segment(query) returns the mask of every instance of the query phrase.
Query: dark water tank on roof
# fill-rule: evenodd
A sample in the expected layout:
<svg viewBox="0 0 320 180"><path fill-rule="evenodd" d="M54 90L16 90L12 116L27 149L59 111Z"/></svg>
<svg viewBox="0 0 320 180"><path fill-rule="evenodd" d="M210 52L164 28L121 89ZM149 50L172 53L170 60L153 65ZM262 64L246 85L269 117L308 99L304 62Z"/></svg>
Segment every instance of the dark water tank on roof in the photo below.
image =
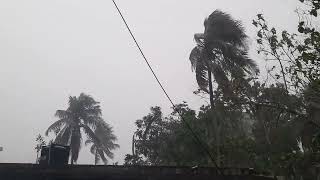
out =
<svg viewBox="0 0 320 180"><path fill-rule="evenodd" d="M40 165L56 166L60 166L67 165L68 163L69 155L70 151L70 147L57 144L52 144L48 146L42 146L41 150L41 154L39 162Z"/></svg>

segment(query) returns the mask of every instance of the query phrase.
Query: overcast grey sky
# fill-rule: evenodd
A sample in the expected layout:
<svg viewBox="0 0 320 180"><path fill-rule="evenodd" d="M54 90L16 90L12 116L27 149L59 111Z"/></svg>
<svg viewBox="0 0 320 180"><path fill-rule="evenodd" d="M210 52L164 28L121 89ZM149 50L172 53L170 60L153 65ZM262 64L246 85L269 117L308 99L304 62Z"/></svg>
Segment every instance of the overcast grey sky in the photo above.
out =
<svg viewBox="0 0 320 180"><path fill-rule="evenodd" d="M53 116L56 109L64 109L67 105L68 95L78 95L82 92L92 95L96 100L101 102L104 119L114 127L114 132L118 137L120 148L115 153L115 159L109 162L123 162L124 155L131 152L131 140L135 121L148 113L150 106L158 105L162 107L165 112L169 112L170 105L149 72L111 1L106 0L0 0L0 143L4 148L4 152L0 152L0 162L34 162L36 155L34 148L36 135L44 132L51 123L57 119ZM293 30L296 26L296 17L294 12L299 0L173 0L145 0L127 1L121 0L118 4L159 77L175 102L187 101L192 107L196 108L205 102L192 93L197 87L188 59L190 51L195 44L193 40L193 34L197 32L203 32L203 19L216 9L220 9L229 13L236 19L242 20L252 43L251 56L262 64L262 60L254 52L254 42L255 30L251 23L257 13L264 13L269 22L279 28ZM84 147L80 154L79 163L93 163L93 157Z"/></svg>

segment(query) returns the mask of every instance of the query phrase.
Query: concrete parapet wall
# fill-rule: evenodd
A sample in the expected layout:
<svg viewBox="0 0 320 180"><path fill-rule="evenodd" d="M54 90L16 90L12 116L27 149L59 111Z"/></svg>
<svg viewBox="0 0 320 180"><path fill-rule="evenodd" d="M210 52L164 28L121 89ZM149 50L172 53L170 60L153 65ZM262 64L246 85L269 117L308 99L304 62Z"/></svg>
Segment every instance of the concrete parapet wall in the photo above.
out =
<svg viewBox="0 0 320 180"><path fill-rule="evenodd" d="M231 168L221 169L225 175L219 175L215 168L206 168L198 167L200 168L182 167L146 166L104 166L82 165L71 165L60 167L49 167L32 164L0 164L0 179L3 180L201 180L271 180L274 178L259 175L249 169L241 169Z"/></svg>

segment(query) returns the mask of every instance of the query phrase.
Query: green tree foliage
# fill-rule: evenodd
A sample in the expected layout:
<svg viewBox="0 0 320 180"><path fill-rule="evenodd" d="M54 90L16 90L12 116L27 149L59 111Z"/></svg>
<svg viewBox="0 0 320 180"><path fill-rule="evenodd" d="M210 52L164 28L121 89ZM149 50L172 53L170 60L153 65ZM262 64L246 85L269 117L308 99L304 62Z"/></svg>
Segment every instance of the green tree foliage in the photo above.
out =
<svg viewBox="0 0 320 180"><path fill-rule="evenodd" d="M37 143L35 148L37 155L36 160L37 164L39 160L39 154L43 145L44 147L46 144L45 140L44 140L43 136L40 135L42 134L38 134L38 136L36 138L36 143Z"/></svg>
<svg viewBox="0 0 320 180"><path fill-rule="evenodd" d="M135 133L134 146L134 151L133 155L126 155L125 164L130 165L163 165L188 166L203 165L214 166L210 160L199 146L198 142L194 140L190 132L180 118L179 112L190 125L203 141L208 142L208 147L212 153L216 151L215 135L212 131L212 110L209 106L200 108L202 109L197 113L193 110L189 108L187 104L183 103L176 106L176 109L169 115L163 118L161 110L159 107L152 107L150 113L141 119L136 121L137 129ZM220 159L227 166L248 167L250 162L248 157L247 148L252 148L247 146L246 142L252 141L251 137L251 133L247 123L250 123L247 115L243 113L230 111L226 112L217 108L218 109L214 109L213 114L224 113L231 119L226 119L223 131L224 131L222 138L224 142L232 142L222 144L220 149L224 156ZM238 121L236 123L232 121Z"/></svg>
<svg viewBox="0 0 320 180"><path fill-rule="evenodd" d="M319 156L318 135L320 131L318 118L320 114L318 103L320 93L319 82L319 64L319 46L320 42L319 29L314 25L317 21L319 6L319 1L312 0L302 1L310 9L305 9L299 12L299 19L297 25L298 34L294 34L287 31L281 31L269 26L262 14L258 14L252 24L258 28L257 34L258 52L264 55L269 65L268 73L273 79L272 83L276 83L280 91L282 86L283 92L270 91L273 86L267 86L270 92L265 95L268 105L261 102L259 99L255 100L256 104L264 105L263 109L270 109L268 113L257 116L257 122L261 122L260 128L256 126L256 134L261 137L265 136L266 147L262 147L261 152L265 151L265 159L268 159L269 164L261 167L267 168L275 173L287 174L289 176L300 174L304 176L315 176L313 169L319 164ZM256 144L261 144L264 142L260 142ZM267 148L268 151L262 150ZM275 115L279 112L279 116Z"/></svg>
<svg viewBox="0 0 320 180"><path fill-rule="evenodd" d="M268 24L262 14L258 14L256 19L253 21L253 25L258 28L257 37L257 42L259 45L258 53L263 53L268 61L275 61L280 65L277 67L274 62L268 71L271 75L276 81L281 80L284 84L287 90L291 87L302 89L313 81L319 79L320 71L320 33L318 27L314 24L317 24L318 20L319 1L315 0L300 0L308 5L309 9L298 12L300 17L297 24L299 34L290 33L285 30L281 31L277 30L273 27L269 27ZM280 68L280 71L276 70ZM270 72L276 71L273 73Z"/></svg>
<svg viewBox="0 0 320 180"><path fill-rule="evenodd" d="M194 36L198 45L191 51L190 60L196 74L196 79L201 92L209 95L210 106L203 106L197 111L190 109L186 103L178 104L170 115L164 116L159 107L152 107L150 113L136 122L137 129L134 134L132 155L127 155L125 160L127 165L191 165L214 166L210 160L201 149L181 120L180 115L184 118L205 144L206 148L211 152L222 167L251 167L262 172L267 172L273 175L281 175L293 178L315 179L315 169L320 165L320 116L319 43L319 31L315 25L320 7L319 0L301 0L309 9L304 10L297 22L297 30L296 34L270 27L262 14L258 14L253 24L257 29L257 51L267 60L267 76L262 76L261 80L248 76L257 70L254 62L247 57L246 36L240 23L224 13L217 11L211 14L205 22L205 32Z"/></svg>
<svg viewBox="0 0 320 180"><path fill-rule="evenodd" d="M268 172L274 174L278 174L287 175L293 172L297 174L310 171L311 165L306 166L308 161L312 164L316 163L317 155L312 159L312 154L317 154L319 146L316 144L318 136L314 136L317 130L312 124L310 129L306 129L305 123L308 114L302 101L304 99L288 93L282 84L267 86L258 82L251 83L253 84L246 83L243 94L239 94L242 103L225 101L221 103L223 99L219 99L219 101L213 109L209 106L204 106L197 112L189 108L186 103L177 105L171 114L167 116L163 116L160 107L155 107L151 108L151 112L141 119L136 121L137 128L133 142L134 151L132 155L127 155L125 161L127 165L166 165L193 166L197 165L206 166L214 166L210 160L202 150L182 121L178 112L184 117L203 142L207 144L206 148L212 153L216 152L216 135L213 121L217 118L223 117L221 128L220 145L220 161L222 167L251 167L261 172ZM307 133L314 131L314 133L309 134ZM310 142L310 147L306 143Z"/></svg>
<svg viewBox="0 0 320 180"><path fill-rule="evenodd" d="M198 84L201 91L203 91L209 94L211 108L214 108L217 96L222 95L229 97L233 96L231 82L236 80L243 79L247 76L258 72L256 65L248 56L247 36L245 33L240 21L236 21L229 15L216 9L204 22L205 29L203 33L199 33L194 35L197 46L192 50L189 58L193 69L195 70L196 78ZM222 118L217 118L214 125L216 134L216 148L217 163L220 164L220 126L222 122L218 120ZM215 93L213 85L214 81L218 85L217 90L224 93Z"/></svg>
<svg viewBox="0 0 320 180"><path fill-rule="evenodd" d="M95 101L91 96L81 93L79 97L73 96L69 96L69 107L65 110L56 110L55 116L59 119L51 125L49 127L46 132L46 136L51 132L56 132L54 143L65 145L69 145L71 150L71 163L75 163L77 161L80 149L81 149L83 136L81 135L84 133L89 141L87 143L92 143L93 145L91 149L94 153L96 158L100 158L106 163L107 161L105 155L110 158L114 157L111 151L120 146L115 144L116 138L112 132L112 128L102 119L102 115L100 107L99 102Z"/></svg>

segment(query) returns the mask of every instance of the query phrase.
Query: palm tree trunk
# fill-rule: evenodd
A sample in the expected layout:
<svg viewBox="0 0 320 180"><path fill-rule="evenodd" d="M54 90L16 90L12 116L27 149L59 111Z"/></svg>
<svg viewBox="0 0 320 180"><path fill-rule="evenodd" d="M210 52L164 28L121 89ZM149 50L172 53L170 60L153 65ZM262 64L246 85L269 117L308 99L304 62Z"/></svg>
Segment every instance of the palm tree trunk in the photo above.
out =
<svg viewBox="0 0 320 180"><path fill-rule="evenodd" d="M220 165L220 132L219 128L220 130L218 119L219 119L218 117L212 122L214 123L214 127L216 142L216 162L219 167ZM214 101L214 95L212 81L212 73L210 69L208 67L208 75L209 91L210 105L212 114L213 114L214 106L215 108Z"/></svg>
<svg viewBox="0 0 320 180"><path fill-rule="evenodd" d="M210 69L208 69L208 76L209 90L210 105L212 110L213 110L214 106L214 102L213 91L212 78L212 74Z"/></svg>
<svg viewBox="0 0 320 180"><path fill-rule="evenodd" d="M132 139L132 154L134 157L135 153L135 134L134 132Z"/></svg>
<svg viewBox="0 0 320 180"><path fill-rule="evenodd" d="M96 149L95 156L95 165L97 165L98 161L98 149Z"/></svg>

